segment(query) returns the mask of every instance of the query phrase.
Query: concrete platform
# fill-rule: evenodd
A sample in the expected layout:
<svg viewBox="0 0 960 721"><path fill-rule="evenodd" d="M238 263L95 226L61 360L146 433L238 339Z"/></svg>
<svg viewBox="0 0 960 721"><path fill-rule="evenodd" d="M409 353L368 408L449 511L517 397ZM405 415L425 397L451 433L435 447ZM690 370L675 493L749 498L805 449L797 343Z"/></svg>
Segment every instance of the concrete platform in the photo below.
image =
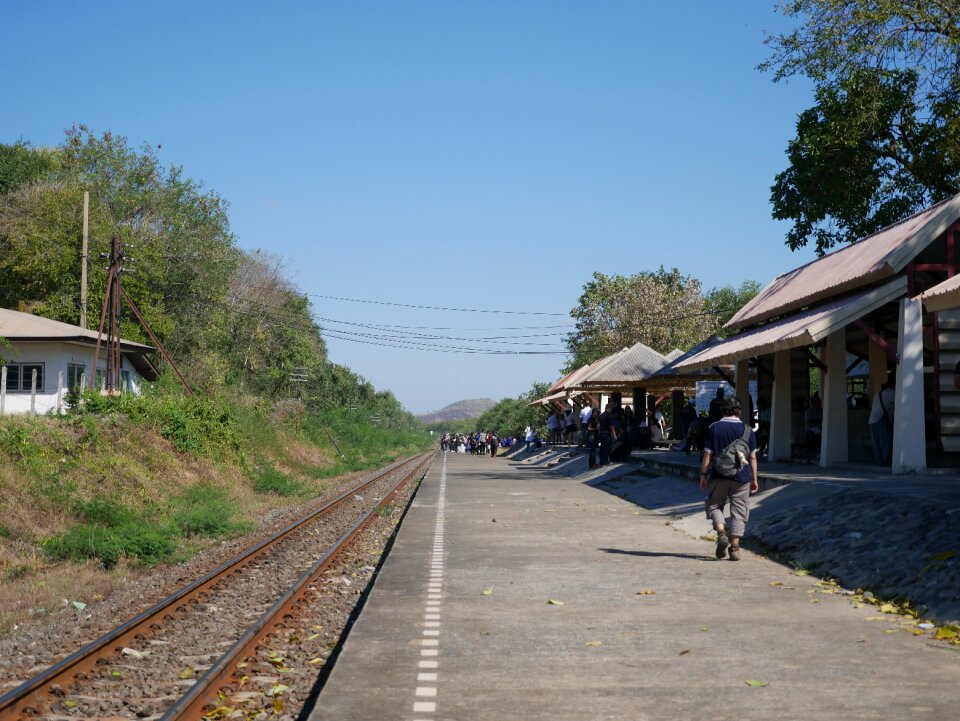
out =
<svg viewBox="0 0 960 721"><path fill-rule="evenodd" d="M617 474L637 470L627 465L574 476L557 466L450 454L440 456L423 482L367 602L311 714L310 719L569 719L678 720L855 718L862 719L954 719L960 707L960 653L931 646L929 636L914 637L903 619L828 593L812 577L795 577L785 567L746 552L739 563L715 560L712 544L668 525L662 511L697 506L695 485L667 477L630 485L630 494L618 485Z"/></svg>

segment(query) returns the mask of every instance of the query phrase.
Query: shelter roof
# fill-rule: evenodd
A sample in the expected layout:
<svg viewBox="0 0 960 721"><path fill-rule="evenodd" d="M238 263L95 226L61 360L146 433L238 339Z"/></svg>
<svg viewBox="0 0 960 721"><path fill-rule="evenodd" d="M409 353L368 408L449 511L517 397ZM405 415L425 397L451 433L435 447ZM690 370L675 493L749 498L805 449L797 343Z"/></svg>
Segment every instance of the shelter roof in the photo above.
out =
<svg viewBox="0 0 960 721"><path fill-rule="evenodd" d="M0 337L13 341L49 341L76 342L87 344L96 344L99 332L86 329L82 327L10 309L0 309ZM122 339L120 343L123 350L146 352L155 350L152 346Z"/></svg>
<svg viewBox="0 0 960 721"><path fill-rule="evenodd" d="M677 363L675 367L680 370L690 370L710 367L723 363L729 363L746 358L814 344L839 329L893 300L902 297L906 291L907 281L906 276L901 276L879 287L851 296L846 296L817 307L801 311L769 324L751 329L721 341Z"/></svg>
<svg viewBox="0 0 960 721"><path fill-rule="evenodd" d="M892 277L900 272L922 251L960 217L960 193L814 261L779 276L729 320L725 327L744 328Z"/></svg>
<svg viewBox="0 0 960 721"><path fill-rule="evenodd" d="M666 360L670 363L685 355L684 351L678 348L675 348L665 355Z"/></svg>
<svg viewBox="0 0 960 721"><path fill-rule="evenodd" d="M628 348L624 349L598 362L575 383L578 388L590 389L614 388L632 384L637 385L667 363L666 358L658 352L639 342Z"/></svg>
<svg viewBox="0 0 960 721"><path fill-rule="evenodd" d="M960 307L960 275L956 275L922 293L920 297L924 305L928 311L941 311Z"/></svg>

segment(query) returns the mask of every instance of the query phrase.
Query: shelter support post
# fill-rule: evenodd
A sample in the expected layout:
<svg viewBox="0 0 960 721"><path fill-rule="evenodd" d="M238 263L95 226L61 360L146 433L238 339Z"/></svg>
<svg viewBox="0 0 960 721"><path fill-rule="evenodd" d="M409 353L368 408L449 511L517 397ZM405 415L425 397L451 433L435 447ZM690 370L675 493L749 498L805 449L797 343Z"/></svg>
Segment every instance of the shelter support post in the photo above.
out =
<svg viewBox="0 0 960 721"><path fill-rule="evenodd" d="M647 404L647 393L645 387L633 387L632 391L633 411L638 423L644 420L646 416Z"/></svg>
<svg viewBox="0 0 960 721"><path fill-rule="evenodd" d="M790 350L777 351L774 357L774 380L772 389L770 438L768 444L768 457L769 461L780 460L789 460L792 455L792 436L791 373Z"/></svg>
<svg viewBox="0 0 960 721"><path fill-rule="evenodd" d="M926 469L926 452L924 408L922 307L920 299L904 298L900 302L900 312L898 340L899 367L897 372L894 411L892 461L891 473L896 474L920 473Z"/></svg>
<svg viewBox="0 0 960 721"><path fill-rule="evenodd" d="M884 348L871 340L868 346L868 353L869 373L867 389L871 398L880 388L887 378L888 368L887 362L888 358L887 353Z"/></svg>
<svg viewBox="0 0 960 721"><path fill-rule="evenodd" d="M751 407L751 402L749 392L749 375L750 363L749 358L736 361L735 370L735 394L741 404L741 419L747 423L752 423L752 418L749 417L749 411Z"/></svg>
<svg viewBox="0 0 960 721"><path fill-rule="evenodd" d="M849 461L848 439L846 369L846 331L844 326L827 336L824 355L826 369L821 387L823 391L822 425L820 466L824 467Z"/></svg>

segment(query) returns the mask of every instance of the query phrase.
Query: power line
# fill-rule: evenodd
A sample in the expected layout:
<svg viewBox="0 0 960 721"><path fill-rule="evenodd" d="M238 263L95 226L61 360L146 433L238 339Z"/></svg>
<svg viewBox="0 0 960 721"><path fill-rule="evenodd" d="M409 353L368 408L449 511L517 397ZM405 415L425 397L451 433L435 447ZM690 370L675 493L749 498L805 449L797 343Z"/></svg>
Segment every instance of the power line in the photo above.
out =
<svg viewBox="0 0 960 721"><path fill-rule="evenodd" d="M454 340L470 342L477 342L508 345L541 346L555 346L558 344L548 343L533 343L526 341L514 343L508 340L489 339L481 338L469 338L445 336L435 336L415 334L402 335L365 333L336 329L325 329L321 326L321 331L330 330L346 335L376 339L382 340L401 341L406 341L407 337L419 340ZM510 336L513 337L524 337L522 336Z"/></svg>
<svg viewBox="0 0 960 721"><path fill-rule="evenodd" d="M330 300L335 300L349 302L382 305L418 309L437 310L459 312L484 313L497 314L528 315L567 317L570 314L564 313L545 312L537 311L517 311L461 308L408 304L384 301L360 299L330 296L308 293L304 293L306 296Z"/></svg>
<svg viewBox="0 0 960 721"><path fill-rule="evenodd" d="M465 347L445 346L398 341L391 343L374 341L348 337L343 337L329 331L323 331L322 337L381 347L424 351L469 354L498 355L567 355L568 351L533 351L485 349L474 349Z"/></svg>

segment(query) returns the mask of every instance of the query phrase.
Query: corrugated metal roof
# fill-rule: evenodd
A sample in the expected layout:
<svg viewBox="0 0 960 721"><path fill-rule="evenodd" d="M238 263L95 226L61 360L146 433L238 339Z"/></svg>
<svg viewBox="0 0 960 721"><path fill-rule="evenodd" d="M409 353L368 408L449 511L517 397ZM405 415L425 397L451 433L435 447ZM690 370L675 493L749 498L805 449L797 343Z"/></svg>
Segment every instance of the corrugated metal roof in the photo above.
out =
<svg viewBox="0 0 960 721"><path fill-rule="evenodd" d="M802 311L770 324L749 330L724 340L676 364L676 369L683 370L711 367L723 363L731 363L742 359L797 347L814 344L831 333L893 300L900 298L906 293L907 277L900 277L880 287L849 297L841 298L813 309Z"/></svg>
<svg viewBox="0 0 960 721"><path fill-rule="evenodd" d="M728 321L726 327L743 328L892 276L900 272L910 261L960 217L960 193L847 246L778 277Z"/></svg>
<svg viewBox="0 0 960 721"><path fill-rule="evenodd" d="M590 371L577 381L577 386L588 388L601 388L608 385L618 385L641 382L667 363L666 358L658 352L639 342L611 356L602 366Z"/></svg>
<svg viewBox="0 0 960 721"><path fill-rule="evenodd" d="M683 350L676 348L671 351L665 355L666 360L670 363L687 354Z"/></svg>
<svg viewBox="0 0 960 721"><path fill-rule="evenodd" d="M956 275L922 293L920 297L928 311L938 311L952 309L960 307L960 275Z"/></svg>
<svg viewBox="0 0 960 721"><path fill-rule="evenodd" d="M79 342L87 344L96 343L98 336L97 332L66 323L37 316L27 313L6 309L0 309L0 337L13 341L51 341L55 340ZM139 350L145 352L155 350L150 346L122 339L121 340L122 347L132 350Z"/></svg>

